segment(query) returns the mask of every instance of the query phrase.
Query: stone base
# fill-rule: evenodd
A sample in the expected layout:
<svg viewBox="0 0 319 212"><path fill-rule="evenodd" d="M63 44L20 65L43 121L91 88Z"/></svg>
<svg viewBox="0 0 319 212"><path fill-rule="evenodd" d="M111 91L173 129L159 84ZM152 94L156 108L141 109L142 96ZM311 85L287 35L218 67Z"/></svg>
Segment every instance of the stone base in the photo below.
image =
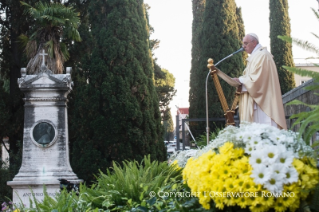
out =
<svg viewBox="0 0 319 212"><path fill-rule="evenodd" d="M38 184L34 182L22 181L11 181L7 182L7 185L11 186L13 189L13 197L12 202L17 205L19 205L23 204L25 207L30 208L30 207L35 208L34 199L34 197L37 201L42 202L44 198L44 186L45 186L48 196L52 197L54 198L56 194L60 191L60 182L57 180L52 180L52 182L48 182L44 185L45 184ZM73 181L69 181L74 184L79 184L83 181L81 180L75 180ZM32 200L33 204L31 207L30 203L30 199Z"/></svg>

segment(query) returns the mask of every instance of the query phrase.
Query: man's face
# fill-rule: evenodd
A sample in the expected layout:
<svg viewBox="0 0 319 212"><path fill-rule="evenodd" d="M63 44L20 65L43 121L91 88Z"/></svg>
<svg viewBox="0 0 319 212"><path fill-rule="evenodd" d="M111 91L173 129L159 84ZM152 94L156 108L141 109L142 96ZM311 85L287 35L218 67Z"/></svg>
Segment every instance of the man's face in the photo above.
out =
<svg viewBox="0 0 319 212"><path fill-rule="evenodd" d="M251 54L255 47L256 47L257 43L256 41L252 39L250 35L246 35L243 39L243 47L245 51L249 54Z"/></svg>

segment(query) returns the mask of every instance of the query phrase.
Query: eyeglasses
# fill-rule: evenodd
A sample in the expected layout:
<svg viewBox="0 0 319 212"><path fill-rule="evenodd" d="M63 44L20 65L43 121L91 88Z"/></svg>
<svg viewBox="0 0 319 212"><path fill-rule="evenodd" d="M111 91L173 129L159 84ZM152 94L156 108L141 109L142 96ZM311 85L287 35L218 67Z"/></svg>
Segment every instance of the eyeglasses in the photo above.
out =
<svg viewBox="0 0 319 212"><path fill-rule="evenodd" d="M245 42L241 45L243 46L246 46L253 41L249 41L251 42Z"/></svg>

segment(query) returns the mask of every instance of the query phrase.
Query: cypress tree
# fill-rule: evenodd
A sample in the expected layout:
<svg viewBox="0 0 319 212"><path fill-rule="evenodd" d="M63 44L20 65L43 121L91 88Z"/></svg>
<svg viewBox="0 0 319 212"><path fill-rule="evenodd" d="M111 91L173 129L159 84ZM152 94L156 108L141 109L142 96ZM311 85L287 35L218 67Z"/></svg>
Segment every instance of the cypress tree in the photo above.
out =
<svg viewBox="0 0 319 212"><path fill-rule="evenodd" d="M120 161L131 159L142 160L144 155L150 154L152 159L156 159L161 161L166 159L166 153L163 138L158 99L154 85L154 80L151 53L149 48L147 23L145 11L142 0L113 0L107 1L98 0L89 2L88 9L90 27L88 36L81 36L86 43L88 52L82 52L83 56L78 69L79 73L75 76L78 84L74 88L75 92L73 96L72 127L73 134L72 167L79 177L86 180L92 180L99 169L104 170L111 165L112 161Z"/></svg>
<svg viewBox="0 0 319 212"><path fill-rule="evenodd" d="M198 58L198 62L196 67L194 67L195 63L192 63L191 83L190 84L190 118L206 118L205 89L205 81L208 73L207 62L208 58L214 58L215 63L231 53L239 49L242 38L239 37L239 29L237 24L236 7L234 0L206 0L205 12L203 17L202 28L199 37L200 54ZM218 67L227 74L232 77L236 77L240 75L244 67L242 56L238 54L229 59L221 63ZM223 113L219 99L214 85L210 77L208 84L209 117L223 117ZM220 80L224 93L229 105L233 100L235 89L222 80ZM205 123L201 123L196 128L192 128L192 132L196 135L205 132ZM196 58L192 58L193 61Z"/></svg>
<svg viewBox="0 0 319 212"><path fill-rule="evenodd" d="M189 110L190 118L203 118L206 116L198 116L197 111L201 109L197 107L201 106L195 103L198 101L203 101L201 94L199 94L198 89L198 84L202 84L204 82L197 82L202 76L200 69L199 71L200 65L201 50L200 39L200 33L202 29L204 13L205 9L206 0L192 0L192 11L193 15L192 30L192 48L191 53L192 59L191 61L190 80L189 101L190 105ZM198 123L194 122L196 123L191 123L191 127L195 135L197 135L195 131L199 128Z"/></svg>
<svg viewBox="0 0 319 212"><path fill-rule="evenodd" d="M282 40L277 37L279 35L286 36L290 36L291 32L290 21L288 13L288 0L269 0L270 15L269 19L270 23L270 35L271 53L273 54L276 65L278 72L281 89L281 93L284 94L294 88L295 86L294 76L293 73L286 70L282 67L283 65L293 67L294 65L292 54L292 47L291 43L286 42Z"/></svg>
<svg viewBox="0 0 319 212"><path fill-rule="evenodd" d="M243 39L246 33L245 34L244 22L243 22L241 9L240 7L238 8L237 6L236 10L236 14L237 22L239 33L239 39ZM246 52L244 51L242 54L244 65L246 65L246 59L248 56Z"/></svg>

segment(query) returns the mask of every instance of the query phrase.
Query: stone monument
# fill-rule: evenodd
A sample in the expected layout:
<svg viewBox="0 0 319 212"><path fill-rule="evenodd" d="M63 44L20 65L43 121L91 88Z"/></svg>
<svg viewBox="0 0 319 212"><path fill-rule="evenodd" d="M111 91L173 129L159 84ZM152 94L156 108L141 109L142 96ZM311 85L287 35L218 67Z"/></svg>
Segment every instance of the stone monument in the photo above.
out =
<svg viewBox="0 0 319 212"><path fill-rule="evenodd" d="M55 74L45 66L45 54L43 51L43 57L41 69L36 75L27 75L25 67L21 69L21 78L18 79L19 88L24 92L25 98L23 147L22 164L18 174L10 181L6 183L13 188L13 202L19 204L21 199L24 204L29 208L29 199L34 197L38 200L43 200L44 196L43 191L44 184L49 196L53 196L60 190L60 183L58 179L65 179L75 184L79 184L81 182L71 168L69 160L69 146L67 106L67 96L72 89L71 68L66 67L66 74Z"/></svg>

